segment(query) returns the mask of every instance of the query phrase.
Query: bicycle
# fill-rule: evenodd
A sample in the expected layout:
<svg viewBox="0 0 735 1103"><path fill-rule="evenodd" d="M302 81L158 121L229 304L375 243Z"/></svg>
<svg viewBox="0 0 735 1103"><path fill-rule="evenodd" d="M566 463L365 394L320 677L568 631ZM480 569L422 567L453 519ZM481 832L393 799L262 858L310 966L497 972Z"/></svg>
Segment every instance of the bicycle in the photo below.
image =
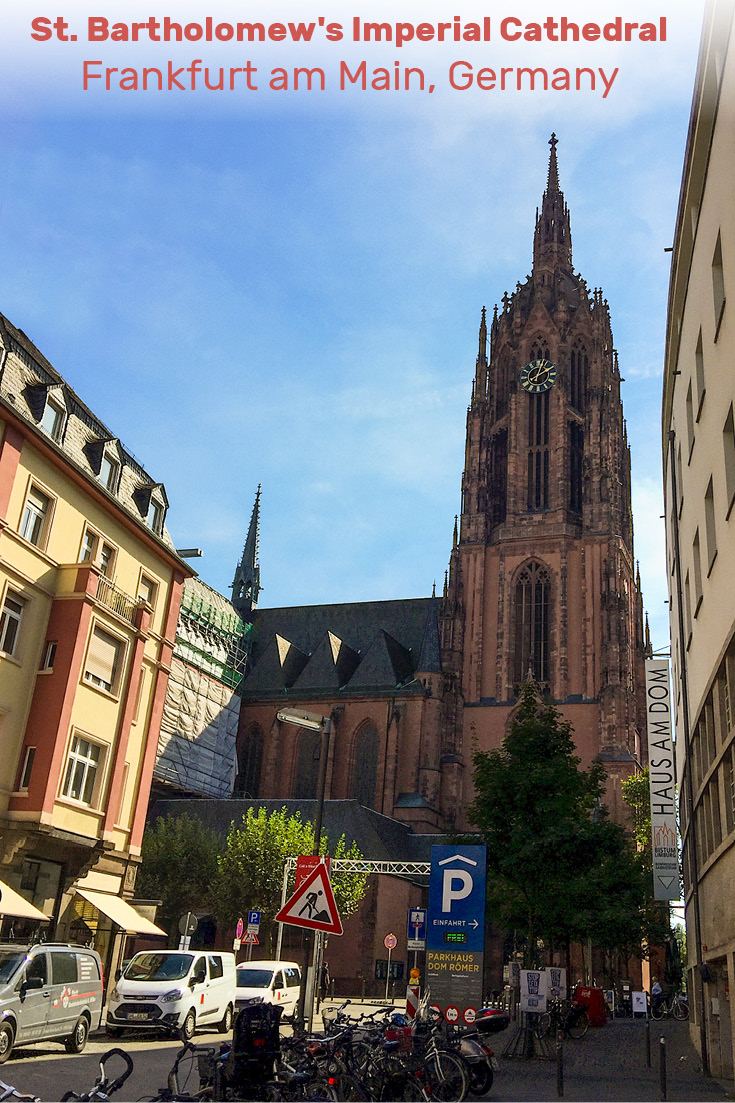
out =
<svg viewBox="0 0 735 1103"><path fill-rule="evenodd" d="M537 1031L539 1037L550 1037L560 1031L567 1037L573 1040L578 1040L585 1036L590 1026L589 1017L585 1007L575 1001L570 1003L560 1000L554 1002L547 1011L539 1016Z"/></svg>
<svg viewBox="0 0 735 1103"><path fill-rule="evenodd" d="M124 1084L132 1073L134 1065L129 1055L122 1049L116 1047L107 1051L100 1057L99 1064L100 1071L99 1076L92 1088L87 1092L80 1094L70 1090L60 1097L62 1101L83 1101L87 1103L91 1101L104 1101L110 1099ZM122 1059L125 1065L125 1069L114 1080L110 1081L105 1068L108 1061L116 1056Z"/></svg>
<svg viewBox="0 0 735 1103"><path fill-rule="evenodd" d="M12 1100L21 1103L42 1103L38 1097L26 1094L20 1092L12 1086L0 1081L0 1101Z"/></svg>
<svg viewBox="0 0 735 1103"><path fill-rule="evenodd" d="M667 996L661 998L654 1007L652 1002L650 1012L651 1018L658 1020L668 1017L672 1017L679 1021L684 1021L688 1019L689 1015L689 1010L688 1003L685 997L682 993L676 993L672 992Z"/></svg>

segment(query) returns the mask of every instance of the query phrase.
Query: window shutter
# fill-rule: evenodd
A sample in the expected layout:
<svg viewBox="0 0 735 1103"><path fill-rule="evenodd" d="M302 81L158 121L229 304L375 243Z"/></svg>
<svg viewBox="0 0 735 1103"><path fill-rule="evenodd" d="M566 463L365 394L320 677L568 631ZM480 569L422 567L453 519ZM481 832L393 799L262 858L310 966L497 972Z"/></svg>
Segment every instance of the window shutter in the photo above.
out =
<svg viewBox="0 0 735 1103"><path fill-rule="evenodd" d="M120 652L120 642L96 627L91 636L87 660L86 672L108 684L114 684Z"/></svg>

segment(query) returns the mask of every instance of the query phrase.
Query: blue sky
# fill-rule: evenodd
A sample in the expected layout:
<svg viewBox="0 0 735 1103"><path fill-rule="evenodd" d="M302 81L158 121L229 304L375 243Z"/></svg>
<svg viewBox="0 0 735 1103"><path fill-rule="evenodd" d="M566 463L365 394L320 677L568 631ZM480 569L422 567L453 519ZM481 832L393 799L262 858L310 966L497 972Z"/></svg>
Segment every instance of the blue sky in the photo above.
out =
<svg viewBox="0 0 735 1103"><path fill-rule="evenodd" d="M441 585L460 497L466 409L474 370L480 309L498 302L530 269L534 213L545 185L549 132L558 133L561 184L571 209L574 262L592 287L602 285L610 306L632 448L636 542L656 647L668 643L660 490L660 384L669 262L702 8L634 3L498 6L370 3L319 10L300 0L278 8L250 5L247 19L351 19L430 21L492 17L494 31L505 14L530 22L548 14L604 24L617 16L641 22L668 14L667 43L511 43L388 45L92 45L83 41L87 14L129 22L154 13L138 3L89 6L74 0L60 10L80 36L77 43L31 42L30 16L59 14L41 9L1 16L0 119L3 152L0 179L0 310L25 331L90 406L168 491L170 532L178 546L201 546L205 556L195 564L205 580L226 594L242 547L257 484L263 483L261 538L263 606L417 596ZM164 93L81 92L81 60L94 57L113 67L159 65L171 57L183 65L200 56L207 63L324 67L326 92ZM452 91L446 73L457 58L482 66L590 66L619 71L608 98L588 92ZM436 84L436 93L337 91L335 73L340 59L376 66L419 65ZM153 12L189 21L243 19L242 5L226 2L210 6L182 3Z"/></svg>

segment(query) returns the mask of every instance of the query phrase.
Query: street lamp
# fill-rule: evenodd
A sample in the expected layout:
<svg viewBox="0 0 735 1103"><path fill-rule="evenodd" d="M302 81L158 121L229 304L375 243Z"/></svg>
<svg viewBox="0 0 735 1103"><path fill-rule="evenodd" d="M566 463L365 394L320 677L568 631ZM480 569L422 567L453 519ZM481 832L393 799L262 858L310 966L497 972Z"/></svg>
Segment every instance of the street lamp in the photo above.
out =
<svg viewBox="0 0 735 1103"><path fill-rule="evenodd" d="M331 716L323 716L303 710L293 709L285 709L278 712L276 717L279 722L294 725L309 730L321 732L319 772L317 787L317 807L314 826L314 837L313 856L319 856L325 792L327 764L330 737L332 726ZM300 1027L304 1025L304 1016L308 987L310 1000L310 1017L313 1021L314 992L316 981L314 973L316 941L311 931L306 931L307 943L305 961L307 966L306 983L301 985L297 1016Z"/></svg>

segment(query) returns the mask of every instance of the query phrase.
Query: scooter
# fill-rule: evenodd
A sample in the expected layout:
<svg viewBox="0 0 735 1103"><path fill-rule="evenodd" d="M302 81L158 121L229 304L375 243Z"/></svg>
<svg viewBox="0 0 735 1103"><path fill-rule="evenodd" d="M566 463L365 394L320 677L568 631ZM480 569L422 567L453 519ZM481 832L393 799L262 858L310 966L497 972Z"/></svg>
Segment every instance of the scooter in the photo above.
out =
<svg viewBox="0 0 735 1103"><path fill-rule="evenodd" d="M459 1054L466 1064L469 1078L469 1093L474 1096L485 1096L492 1088L494 1077L494 1073L498 1068L498 1064L492 1050L486 1045L478 1031L473 1027L460 1033L458 1039L458 1050Z"/></svg>

